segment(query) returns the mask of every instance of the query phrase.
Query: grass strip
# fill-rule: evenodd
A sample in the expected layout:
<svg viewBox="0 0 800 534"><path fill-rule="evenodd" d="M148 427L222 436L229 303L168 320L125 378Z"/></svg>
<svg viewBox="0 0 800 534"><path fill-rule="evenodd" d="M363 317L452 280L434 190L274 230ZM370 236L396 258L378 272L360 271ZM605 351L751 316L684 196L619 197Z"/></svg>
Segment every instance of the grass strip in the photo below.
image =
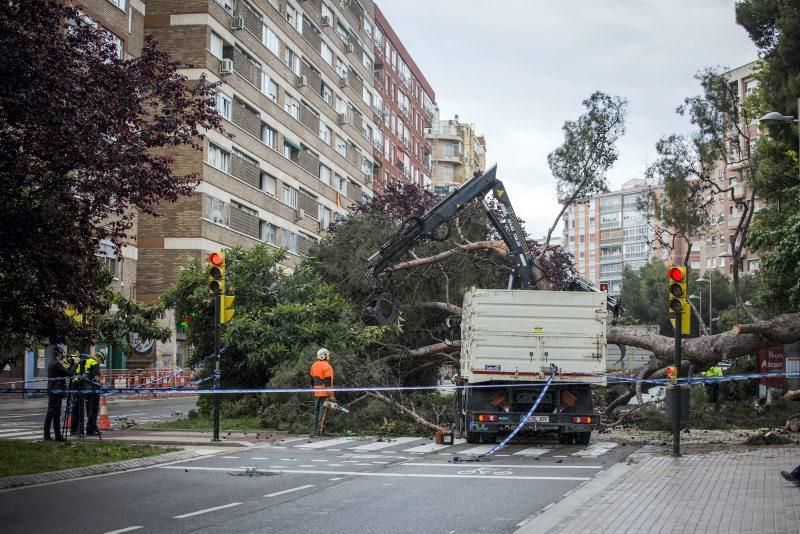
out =
<svg viewBox="0 0 800 534"><path fill-rule="evenodd" d="M8 440L0 440L0 477L60 470L157 455L175 450L157 446L109 442L79 442L71 441L66 444L55 442L31 442Z"/></svg>

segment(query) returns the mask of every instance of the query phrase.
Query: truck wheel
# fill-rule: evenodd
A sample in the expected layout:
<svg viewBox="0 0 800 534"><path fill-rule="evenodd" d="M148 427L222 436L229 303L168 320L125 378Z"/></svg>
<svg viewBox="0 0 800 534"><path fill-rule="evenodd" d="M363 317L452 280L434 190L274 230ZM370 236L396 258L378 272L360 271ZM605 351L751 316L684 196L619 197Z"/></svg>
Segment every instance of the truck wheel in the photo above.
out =
<svg viewBox="0 0 800 534"><path fill-rule="evenodd" d="M559 430L558 435L558 440L560 444L570 444L573 442L574 436L572 433L566 432Z"/></svg>
<svg viewBox="0 0 800 534"><path fill-rule="evenodd" d="M496 443L497 435L496 433L487 433L481 435L481 439L482 443L489 444L494 444Z"/></svg>
<svg viewBox="0 0 800 534"><path fill-rule="evenodd" d="M481 442L480 441L480 434L475 432L471 432L467 431L466 434L465 438L467 443L473 444Z"/></svg>
<svg viewBox="0 0 800 534"><path fill-rule="evenodd" d="M589 444L591 435L591 434L590 430L589 432L579 432L575 433L575 440L576 444L580 444L584 445Z"/></svg>

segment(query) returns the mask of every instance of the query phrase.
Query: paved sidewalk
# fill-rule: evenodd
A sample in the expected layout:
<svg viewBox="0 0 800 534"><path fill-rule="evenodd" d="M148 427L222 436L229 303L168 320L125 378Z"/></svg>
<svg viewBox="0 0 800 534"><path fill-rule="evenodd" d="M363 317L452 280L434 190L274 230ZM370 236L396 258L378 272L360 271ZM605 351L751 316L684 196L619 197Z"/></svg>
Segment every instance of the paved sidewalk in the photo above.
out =
<svg viewBox="0 0 800 534"><path fill-rule="evenodd" d="M800 489L779 476L780 469L790 470L800 463L800 446L771 446L739 451L727 451L676 458L639 453L632 456L628 465L620 464L609 470L604 488L591 487L591 483L577 490L547 511L531 520L517 532L585 533L625 533L658 532L681 533L721 533L744 532L800 533Z"/></svg>

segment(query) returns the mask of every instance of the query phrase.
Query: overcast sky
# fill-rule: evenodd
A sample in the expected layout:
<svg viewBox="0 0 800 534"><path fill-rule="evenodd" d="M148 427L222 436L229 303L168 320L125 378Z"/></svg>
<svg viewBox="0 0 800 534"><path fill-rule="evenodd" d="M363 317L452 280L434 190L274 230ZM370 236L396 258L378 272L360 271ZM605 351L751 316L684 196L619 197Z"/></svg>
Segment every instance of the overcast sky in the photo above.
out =
<svg viewBox="0 0 800 534"><path fill-rule="evenodd" d="M487 166L498 163L498 175L504 182L518 215L525 220L531 236L542 237L558 212L554 181L547 164L547 155L563 141L561 128L565 120L574 119L583 111L581 102L596 90L624 97L630 102L627 132L620 145L620 158L608 175L612 190L631 178L642 177L647 163L655 157L655 142L668 133L688 131L690 125L674 111L684 98L700 92L693 75L706 66L736 67L756 59L756 49L735 21L734 0L436 0L376 0L434 90L443 120L458 114L461 121L474 123L487 142Z"/></svg>

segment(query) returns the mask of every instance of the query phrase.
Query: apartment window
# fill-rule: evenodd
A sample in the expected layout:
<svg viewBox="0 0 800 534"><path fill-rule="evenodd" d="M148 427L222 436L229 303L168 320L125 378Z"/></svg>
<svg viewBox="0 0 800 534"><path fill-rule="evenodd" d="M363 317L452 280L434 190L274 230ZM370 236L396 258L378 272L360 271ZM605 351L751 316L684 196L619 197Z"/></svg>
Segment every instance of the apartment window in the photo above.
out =
<svg viewBox="0 0 800 534"><path fill-rule="evenodd" d="M331 128L326 125L323 121L320 121L319 132L319 136L326 144L330 144L331 140Z"/></svg>
<svg viewBox="0 0 800 534"><path fill-rule="evenodd" d="M321 9L321 13L323 18L327 18L329 24L333 24L334 18L333 11L324 3L323 2Z"/></svg>
<svg viewBox="0 0 800 534"><path fill-rule="evenodd" d="M295 99L285 94L284 110L288 113L295 119L299 120L299 102Z"/></svg>
<svg viewBox="0 0 800 534"><path fill-rule="evenodd" d="M321 204L318 204L318 220L321 224L321 228L325 229L329 226L331 221L332 213L331 209L325 207Z"/></svg>
<svg viewBox="0 0 800 534"><path fill-rule="evenodd" d="M367 157L362 155L362 161L361 170L366 174L371 174L372 170L372 163Z"/></svg>
<svg viewBox="0 0 800 534"><path fill-rule="evenodd" d="M229 172L230 164L230 153L224 150L218 146L211 143L209 144L208 163L213 167L224 172Z"/></svg>
<svg viewBox="0 0 800 534"><path fill-rule="evenodd" d="M286 18L289 23L300 33L302 33L302 26L303 22L302 17L298 9L291 5L292 4L287 3L286 8Z"/></svg>
<svg viewBox="0 0 800 534"><path fill-rule="evenodd" d="M298 209L298 191L295 189L287 185L283 185L282 190L282 198L283 202L293 208Z"/></svg>
<svg viewBox="0 0 800 534"><path fill-rule="evenodd" d="M118 264L116 247L110 241L104 240L100 242L98 252L96 256L100 257L115 278L116 280L117 268L117 262Z"/></svg>
<svg viewBox="0 0 800 534"><path fill-rule="evenodd" d="M335 108L338 114L347 114L348 110L348 106L346 101L342 99L337 96L336 99L336 103Z"/></svg>
<svg viewBox="0 0 800 534"><path fill-rule="evenodd" d="M261 92L264 94L274 102L277 102L277 85L270 77L266 72L262 71L261 74Z"/></svg>
<svg viewBox="0 0 800 534"><path fill-rule="evenodd" d="M342 194L346 195L347 191L347 179L337 174L335 176L334 189L335 187L336 191Z"/></svg>
<svg viewBox="0 0 800 534"><path fill-rule="evenodd" d="M372 129L365 120L362 120L362 128L361 132L365 139L366 139L371 142L372 136Z"/></svg>
<svg viewBox="0 0 800 534"><path fill-rule="evenodd" d="M344 140L337 135L335 137L335 150L343 156L346 156L346 144Z"/></svg>
<svg viewBox="0 0 800 534"><path fill-rule="evenodd" d="M326 166L321 164L319 170L320 181L330 186L331 184L331 179L332 173L330 168Z"/></svg>
<svg viewBox="0 0 800 534"><path fill-rule="evenodd" d="M320 49L320 54L325 61L330 65L333 65L333 54L332 50L325 42L321 42Z"/></svg>
<svg viewBox="0 0 800 534"><path fill-rule="evenodd" d="M281 237L281 246L293 253L297 254L297 235L286 229L280 229Z"/></svg>
<svg viewBox="0 0 800 534"><path fill-rule="evenodd" d="M231 121L231 109L232 103L231 99L222 93L218 91L215 96L215 110L224 118Z"/></svg>
<svg viewBox="0 0 800 534"><path fill-rule="evenodd" d="M284 140L283 152L283 156L288 159L296 163L299 161L299 147L293 143L287 140Z"/></svg>
<svg viewBox="0 0 800 534"><path fill-rule="evenodd" d="M343 78L347 77L348 70L346 65L342 59L337 56L336 59L336 65L335 69L338 75Z"/></svg>
<svg viewBox="0 0 800 534"><path fill-rule="evenodd" d="M257 210L254 209L235 201L231 201L231 206L247 214L257 216L258 214Z"/></svg>
<svg viewBox="0 0 800 534"><path fill-rule="evenodd" d="M452 182L454 178L454 169L452 165L443 165L443 180L446 182Z"/></svg>
<svg viewBox="0 0 800 534"><path fill-rule="evenodd" d="M338 23L336 26L336 31L337 35L341 38L344 43L348 42L349 34L349 33L342 24Z"/></svg>
<svg viewBox="0 0 800 534"><path fill-rule="evenodd" d="M108 0L109 2L124 11L126 10L126 0Z"/></svg>
<svg viewBox="0 0 800 534"><path fill-rule="evenodd" d="M373 61L371 57L367 54L366 49L365 47L362 53L362 63L364 66L368 71L372 71L373 69Z"/></svg>
<svg viewBox="0 0 800 534"><path fill-rule="evenodd" d="M300 60L299 56L292 51L291 49L287 48L285 54L285 63L296 75L300 75L301 72L300 67Z"/></svg>
<svg viewBox="0 0 800 534"><path fill-rule="evenodd" d="M362 28L366 35L368 35L371 39L373 36L373 32L371 23L366 19L368 18L363 18L362 21Z"/></svg>
<svg viewBox="0 0 800 534"><path fill-rule="evenodd" d="M261 135L261 141L270 148L275 149L276 145L277 134L276 130L272 128L268 125L262 122Z"/></svg>
<svg viewBox="0 0 800 534"><path fill-rule="evenodd" d="M322 83L320 93L324 101L330 105L333 105L333 95L331 89L324 83Z"/></svg>
<svg viewBox="0 0 800 534"><path fill-rule="evenodd" d="M266 173L262 173L260 179L260 189L265 193L269 195L274 197L276 194L276 190L277 182L276 178Z"/></svg>
<svg viewBox="0 0 800 534"><path fill-rule="evenodd" d="M277 227L274 225L265 221L260 221L260 239L264 242L272 245L276 245L276 241Z"/></svg>
<svg viewBox="0 0 800 534"><path fill-rule="evenodd" d="M234 0L215 0L217 4L219 4L226 11L232 15L233 15L234 11Z"/></svg>
<svg viewBox="0 0 800 534"><path fill-rule="evenodd" d="M280 41L277 35L268 27L265 24L262 28L262 42L267 49L271 51L274 55L279 56Z"/></svg>
<svg viewBox="0 0 800 534"><path fill-rule="evenodd" d="M224 41L220 36L213 32L211 32L210 39L210 51L213 56L219 59L223 59L223 55Z"/></svg>
<svg viewBox="0 0 800 534"><path fill-rule="evenodd" d="M372 93L369 88L365 83L362 87L362 99L367 105L371 107L372 105Z"/></svg>

